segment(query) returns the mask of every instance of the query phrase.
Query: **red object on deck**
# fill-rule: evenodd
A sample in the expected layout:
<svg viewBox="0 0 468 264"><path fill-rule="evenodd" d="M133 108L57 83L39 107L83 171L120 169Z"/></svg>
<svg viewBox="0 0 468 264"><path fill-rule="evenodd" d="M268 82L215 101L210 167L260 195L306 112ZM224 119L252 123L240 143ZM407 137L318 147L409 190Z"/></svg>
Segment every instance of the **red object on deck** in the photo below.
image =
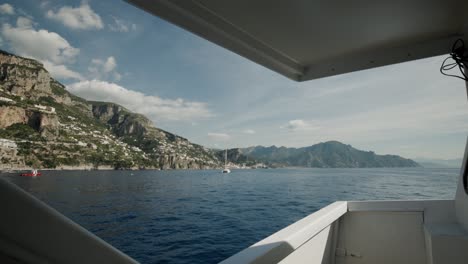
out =
<svg viewBox="0 0 468 264"><path fill-rule="evenodd" d="M25 176L30 177L41 176L41 172L37 172L36 174L32 173L23 173L19 176Z"/></svg>

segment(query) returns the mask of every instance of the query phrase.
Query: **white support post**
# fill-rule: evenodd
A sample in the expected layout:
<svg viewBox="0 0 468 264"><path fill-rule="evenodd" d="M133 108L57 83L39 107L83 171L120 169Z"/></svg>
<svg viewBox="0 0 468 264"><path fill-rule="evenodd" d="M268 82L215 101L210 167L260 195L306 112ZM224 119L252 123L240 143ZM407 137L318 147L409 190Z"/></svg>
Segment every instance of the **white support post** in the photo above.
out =
<svg viewBox="0 0 468 264"><path fill-rule="evenodd" d="M465 84L467 95L467 99L468 97L468 79L466 82L465 80ZM465 75L468 75L468 68L466 67L464 67L464 71Z"/></svg>
<svg viewBox="0 0 468 264"><path fill-rule="evenodd" d="M463 226L466 231L468 231L468 194L464 186L464 178L467 172L468 168L468 137L465 145L465 149L463 161L458 183L455 201L456 214L458 222ZM467 91L467 97L468 95L468 82L465 82ZM468 68L465 67L464 69L467 74L468 72Z"/></svg>

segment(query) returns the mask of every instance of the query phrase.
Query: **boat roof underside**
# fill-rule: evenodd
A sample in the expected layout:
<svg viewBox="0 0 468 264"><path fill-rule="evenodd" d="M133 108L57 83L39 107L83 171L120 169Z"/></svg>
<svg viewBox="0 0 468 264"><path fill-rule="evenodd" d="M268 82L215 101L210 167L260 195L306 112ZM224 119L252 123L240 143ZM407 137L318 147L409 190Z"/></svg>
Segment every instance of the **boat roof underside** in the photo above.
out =
<svg viewBox="0 0 468 264"><path fill-rule="evenodd" d="M449 53L455 40L459 38L466 38L468 30L468 0L397 0L379 1L369 0L347 1L312 0L296 0L292 2L280 0L238 0L234 1L220 0L126 0L130 3L217 44L294 80L303 81L423 58Z"/></svg>

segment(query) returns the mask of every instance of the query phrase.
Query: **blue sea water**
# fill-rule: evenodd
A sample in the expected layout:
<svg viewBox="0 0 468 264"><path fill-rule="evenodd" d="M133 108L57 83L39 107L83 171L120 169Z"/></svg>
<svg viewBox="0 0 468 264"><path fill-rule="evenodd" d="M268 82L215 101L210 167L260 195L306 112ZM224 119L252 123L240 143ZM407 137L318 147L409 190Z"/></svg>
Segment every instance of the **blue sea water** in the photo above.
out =
<svg viewBox="0 0 468 264"><path fill-rule="evenodd" d="M425 199L453 199L460 169L386 168L382 169L297 169L235 170L230 174L223 174L217 171L45 171L43 176L37 178L21 177L10 174L2 175L135 259L143 263L216 263L302 218L337 200L384 200Z"/></svg>

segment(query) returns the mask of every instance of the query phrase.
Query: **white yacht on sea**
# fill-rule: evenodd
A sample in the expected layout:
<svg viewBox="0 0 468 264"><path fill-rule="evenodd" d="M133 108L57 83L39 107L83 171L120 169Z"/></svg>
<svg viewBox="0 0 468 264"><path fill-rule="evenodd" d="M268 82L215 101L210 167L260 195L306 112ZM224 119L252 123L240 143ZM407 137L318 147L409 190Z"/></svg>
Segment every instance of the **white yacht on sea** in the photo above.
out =
<svg viewBox="0 0 468 264"><path fill-rule="evenodd" d="M450 53L453 43L459 38L468 43L468 0L391 0L329 1L307 0L127 0L132 4L296 81L304 81L381 66ZM468 263L468 189L467 144L455 196L452 200L379 201L338 201L300 220L226 259L221 263L284 263L358 264L433 264ZM0 178L0 199L2 203L2 214L0 218L0 263L136 263L132 259L32 196Z"/></svg>
<svg viewBox="0 0 468 264"><path fill-rule="evenodd" d="M224 155L225 157L224 168L222 172L223 173L229 173L231 172L229 168L227 166L227 148L225 151L225 155Z"/></svg>

